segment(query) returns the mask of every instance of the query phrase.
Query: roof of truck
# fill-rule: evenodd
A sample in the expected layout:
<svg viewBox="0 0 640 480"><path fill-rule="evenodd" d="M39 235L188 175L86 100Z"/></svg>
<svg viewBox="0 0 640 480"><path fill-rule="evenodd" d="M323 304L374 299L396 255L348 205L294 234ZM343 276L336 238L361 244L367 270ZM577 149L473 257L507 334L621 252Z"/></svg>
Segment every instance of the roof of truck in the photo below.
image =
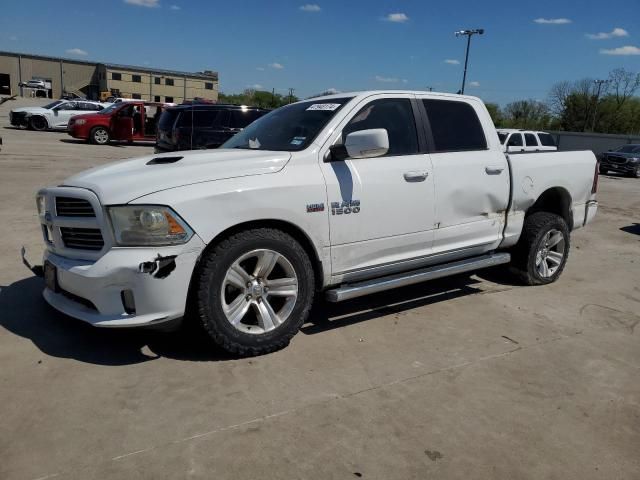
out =
<svg viewBox="0 0 640 480"><path fill-rule="evenodd" d="M334 94L308 98L300 101L307 101L326 100L350 97L365 97L378 94L400 94L421 95L437 97L448 97L452 99L456 99L479 100L478 97L441 92L410 90L369 90L365 91L342 92Z"/></svg>

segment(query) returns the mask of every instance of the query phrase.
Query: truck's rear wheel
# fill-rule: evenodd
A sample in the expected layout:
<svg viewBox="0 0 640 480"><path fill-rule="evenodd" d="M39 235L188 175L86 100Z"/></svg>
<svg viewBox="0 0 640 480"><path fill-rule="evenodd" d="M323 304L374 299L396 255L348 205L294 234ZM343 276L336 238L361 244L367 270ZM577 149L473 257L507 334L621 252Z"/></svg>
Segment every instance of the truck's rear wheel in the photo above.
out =
<svg viewBox="0 0 640 480"><path fill-rule="evenodd" d="M540 285L552 283L559 277L565 266L568 256L570 244L570 236L568 227L564 219L558 215L546 212L536 212L526 218L520 240L513 253L512 267L525 283L529 285Z"/></svg>
<svg viewBox="0 0 640 480"><path fill-rule="evenodd" d="M216 344L230 352L241 355L258 355L277 350L286 346L307 318L314 297L314 272L307 253L293 237L279 230L268 228L260 228L242 232L229 237L213 247L204 257L198 272L198 311L201 322Z"/></svg>
<svg viewBox="0 0 640 480"><path fill-rule="evenodd" d="M95 144L102 145L109 143L110 137L108 129L102 126L97 126L92 129L89 136L90 141Z"/></svg>
<svg viewBox="0 0 640 480"><path fill-rule="evenodd" d="M29 127L34 130L39 131L47 130L48 126L47 120L44 117L40 116L32 116L29 121Z"/></svg>

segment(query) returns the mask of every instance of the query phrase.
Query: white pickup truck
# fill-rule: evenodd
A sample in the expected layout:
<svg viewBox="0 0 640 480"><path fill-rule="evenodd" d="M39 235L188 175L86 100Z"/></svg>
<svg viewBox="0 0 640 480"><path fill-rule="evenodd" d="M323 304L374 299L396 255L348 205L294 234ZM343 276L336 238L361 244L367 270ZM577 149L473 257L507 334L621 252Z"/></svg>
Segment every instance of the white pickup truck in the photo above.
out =
<svg viewBox="0 0 640 480"><path fill-rule="evenodd" d="M45 300L60 311L100 327L126 327L158 324L194 314L220 347L240 355L262 354L285 346L306 320L315 296L322 295L333 302L481 268L510 263L528 285L549 284L559 277L567 261L571 231L586 225L596 215L597 163L592 152L535 153L510 157L504 153L485 105L475 97L410 91L373 91L320 97L282 107L256 121L217 150L153 155L110 164L75 175L58 187L44 188L37 193L37 206L46 246L44 257Z"/></svg>

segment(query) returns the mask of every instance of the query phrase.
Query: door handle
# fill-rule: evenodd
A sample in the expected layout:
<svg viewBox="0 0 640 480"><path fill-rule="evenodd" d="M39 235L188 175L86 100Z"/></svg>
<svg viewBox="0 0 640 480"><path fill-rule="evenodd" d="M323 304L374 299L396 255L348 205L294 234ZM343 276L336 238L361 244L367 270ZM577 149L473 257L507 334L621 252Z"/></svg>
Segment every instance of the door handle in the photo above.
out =
<svg viewBox="0 0 640 480"><path fill-rule="evenodd" d="M486 174L491 175L497 175L501 174L504 169L504 167L490 166L486 166L485 169Z"/></svg>
<svg viewBox="0 0 640 480"><path fill-rule="evenodd" d="M428 176L428 172L424 171L410 171L403 174L405 181L410 182L421 182L425 180Z"/></svg>

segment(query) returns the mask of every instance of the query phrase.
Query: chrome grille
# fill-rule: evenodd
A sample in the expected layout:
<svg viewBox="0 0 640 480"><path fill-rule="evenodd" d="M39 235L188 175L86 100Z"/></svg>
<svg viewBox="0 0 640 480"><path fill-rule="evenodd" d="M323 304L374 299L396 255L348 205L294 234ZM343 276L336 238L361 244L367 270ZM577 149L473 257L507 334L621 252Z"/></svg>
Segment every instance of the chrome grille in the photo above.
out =
<svg viewBox="0 0 640 480"><path fill-rule="evenodd" d="M87 200L79 198L65 197L55 197L56 213L57 216L76 217L95 217L95 213L93 208Z"/></svg>
<svg viewBox="0 0 640 480"><path fill-rule="evenodd" d="M104 245L104 240L100 229L88 228L60 227L60 234L65 247L70 248L86 250L93 250L98 251L102 249Z"/></svg>
<svg viewBox="0 0 640 480"><path fill-rule="evenodd" d="M606 158L612 163L620 164L624 164L627 163L627 159L626 157L614 156L610 155Z"/></svg>

